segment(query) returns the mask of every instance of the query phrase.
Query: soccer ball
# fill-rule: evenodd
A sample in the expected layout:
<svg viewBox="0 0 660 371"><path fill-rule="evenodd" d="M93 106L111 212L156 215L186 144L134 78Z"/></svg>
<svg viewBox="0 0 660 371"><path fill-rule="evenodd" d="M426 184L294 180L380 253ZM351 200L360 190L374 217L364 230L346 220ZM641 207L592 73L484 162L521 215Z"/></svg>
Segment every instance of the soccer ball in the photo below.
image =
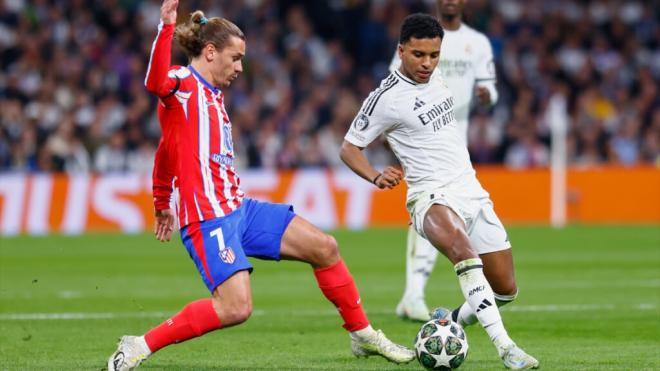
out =
<svg viewBox="0 0 660 371"><path fill-rule="evenodd" d="M434 319L424 324L417 335L415 341L415 347L417 359L423 367L429 370L450 370L458 368L464 361L467 356L468 348L468 342L464 330L458 323L445 319Z"/></svg>

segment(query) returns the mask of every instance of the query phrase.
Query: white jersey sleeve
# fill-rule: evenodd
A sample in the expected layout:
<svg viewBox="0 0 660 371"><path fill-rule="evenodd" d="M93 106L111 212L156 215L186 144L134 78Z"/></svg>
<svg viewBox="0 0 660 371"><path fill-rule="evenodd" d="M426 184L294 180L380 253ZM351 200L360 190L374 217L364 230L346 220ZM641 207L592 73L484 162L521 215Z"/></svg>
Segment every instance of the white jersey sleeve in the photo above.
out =
<svg viewBox="0 0 660 371"><path fill-rule="evenodd" d="M344 139L354 145L363 148L367 146L382 134L387 132L399 122L396 109L389 101L389 96L386 94L397 81L393 78L389 78L384 81L379 88L372 92L363 103L362 107L352 122L348 131Z"/></svg>
<svg viewBox="0 0 660 371"><path fill-rule="evenodd" d="M477 86L485 87L489 90L491 99L491 104L495 105L498 98L498 93L495 86L496 80L496 73L491 44L487 37L482 34L479 34L478 41L477 55L476 55L474 68L475 70L475 82Z"/></svg>

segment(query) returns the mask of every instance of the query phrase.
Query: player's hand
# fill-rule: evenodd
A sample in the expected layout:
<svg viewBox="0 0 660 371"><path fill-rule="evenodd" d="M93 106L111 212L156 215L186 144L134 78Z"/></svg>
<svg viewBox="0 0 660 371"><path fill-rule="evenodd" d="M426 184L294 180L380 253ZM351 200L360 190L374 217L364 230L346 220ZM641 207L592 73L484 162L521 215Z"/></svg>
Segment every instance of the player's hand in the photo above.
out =
<svg viewBox="0 0 660 371"><path fill-rule="evenodd" d="M479 104L485 106L487 106L491 104L491 100L490 91L485 87L481 86L477 86L476 89L476 95L478 99Z"/></svg>
<svg viewBox="0 0 660 371"><path fill-rule="evenodd" d="M375 183L376 186L381 189L391 189L397 186L401 181L403 177L403 172L393 167L388 166L381 174L377 179Z"/></svg>
<svg viewBox="0 0 660 371"><path fill-rule="evenodd" d="M161 19L164 24L175 24L177 17L177 12L178 0L164 0L161 9Z"/></svg>
<svg viewBox="0 0 660 371"><path fill-rule="evenodd" d="M157 210L155 213L154 232L157 240L163 242L170 241L174 228L174 213L172 209L166 209L162 210Z"/></svg>

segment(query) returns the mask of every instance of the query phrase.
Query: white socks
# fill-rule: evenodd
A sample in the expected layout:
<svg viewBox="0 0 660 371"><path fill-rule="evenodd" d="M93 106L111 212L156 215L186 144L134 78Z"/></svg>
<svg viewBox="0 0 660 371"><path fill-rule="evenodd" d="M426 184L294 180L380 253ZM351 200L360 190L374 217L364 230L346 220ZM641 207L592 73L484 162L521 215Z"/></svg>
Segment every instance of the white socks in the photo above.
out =
<svg viewBox="0 0 660 371"><path fill-rule="evenodd" d="M351 338L364 340L365 339L372 337L375 332L375 330L370 326L372 325L369 325L363 329L351 332L350 333Z"/></svg>
<svg viewBox="0 0 660 371"><path fill-rule="evenodd" d="M152 352L147 344L145 339L144 336L140 336L136 338L137 342L142 349L145 355L148 356L153 353Z"/></svg>
<svg viewBox="0 0 660 371"><path fill-rule="evenodd" d="M477 318L469 303L466 302L452 312L452 319L462 325L463 327L471 325L478 322Z"/></svg>
<svg viewBox="0 0 660 371"><path fill-rule="evenodd" d="M467 302L475 314L477 319L498 349L513 343L505 329L498 309L496 304L494 295L491 287L483 273L483 265L481 259L477 258L473 258L458 262L454 267L458 277L462 292Z"/></svg>
<svg viewBox="0 0 660 371"><path fill-rule="evenodd" d="M429 242L418 234L412 225L408 228L406 259L406 284L405 291L403 296L404 300L412 301L417 300L424 300L424 292L426 284L435 264L438 254L438 250Z"/></svg>
<svg viewBox="0 0 660 371"><path fill-rule="evenodd" d="M452 319L462 325L463 327L471 325L478 321L476 316L470 305L466 302L452 312ZM498 308L510 303L517 297L517 292L512 295L501 295L494 292L494 297Z"/></svg>

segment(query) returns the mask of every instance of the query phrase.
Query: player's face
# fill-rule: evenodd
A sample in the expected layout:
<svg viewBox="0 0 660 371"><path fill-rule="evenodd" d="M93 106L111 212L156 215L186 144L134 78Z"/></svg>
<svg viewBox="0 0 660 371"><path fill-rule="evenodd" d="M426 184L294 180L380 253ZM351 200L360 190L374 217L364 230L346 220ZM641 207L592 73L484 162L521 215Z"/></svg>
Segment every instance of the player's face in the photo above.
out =
<svg viewBox="0 0 660 371"><path fill-rule="evenodd" d="M403 44L399 45L399 55L401 59L402 72L408 77L419 83L427 83L429 80L439 61L441 40L439 37L433 38L423 38L419 39L414 37Z"/></svg>
<svg viewBox="0 0 660 371"><path fill-rule="evenodd" d="M462 14L465 4L466 0L437 0L437 5L440 15L447 16L454 16Z"/></svg>
<svg viewBox="0 0 660 371"><path fill-rule="evenodd" d="M242 59L245 54L246 46L245 41L238 37L231 36L228 41L227 45L222 49L216 49L212 56L210 72L213 77L213 84L216 86L228 87L238 76L243 71L242 64Z"/></svg>

